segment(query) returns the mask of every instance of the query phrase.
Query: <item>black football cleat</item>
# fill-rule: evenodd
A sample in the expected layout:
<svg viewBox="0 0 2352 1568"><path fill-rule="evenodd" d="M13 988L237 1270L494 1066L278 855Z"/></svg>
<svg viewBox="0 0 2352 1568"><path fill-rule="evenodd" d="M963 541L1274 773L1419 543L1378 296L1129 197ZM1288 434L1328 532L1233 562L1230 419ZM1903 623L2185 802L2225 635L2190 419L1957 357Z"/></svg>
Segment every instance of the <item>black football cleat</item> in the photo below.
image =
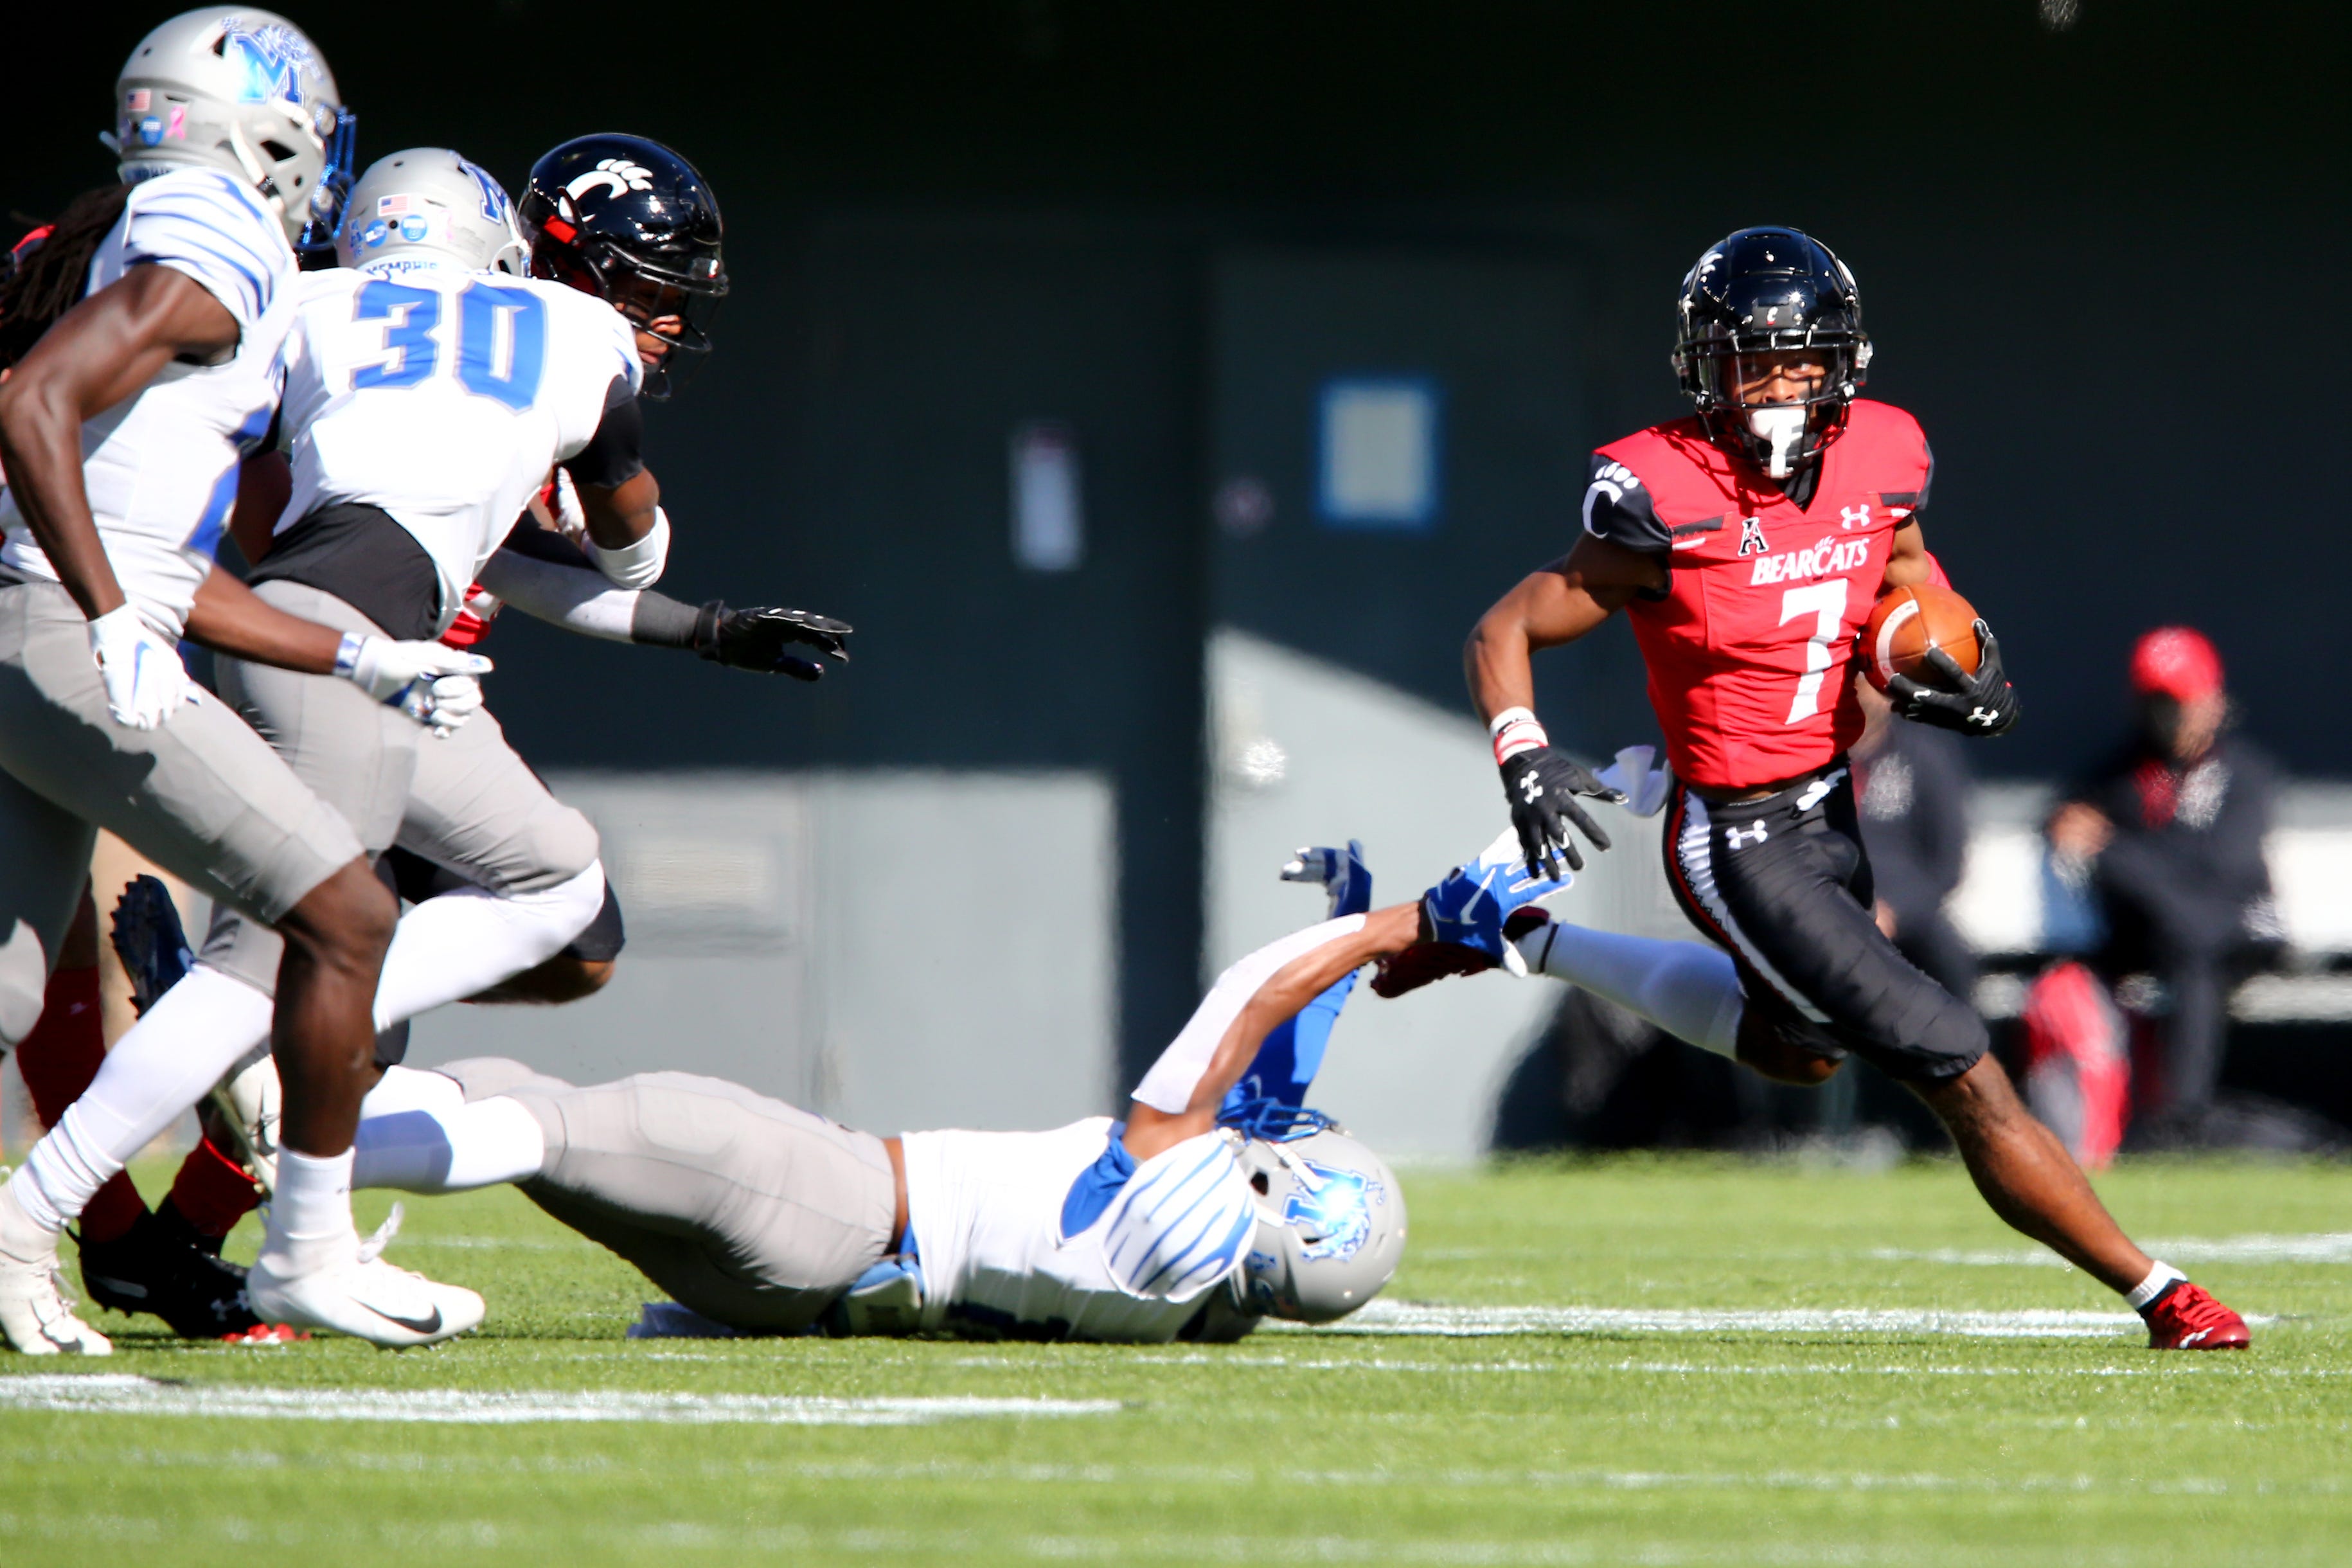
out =
<svg viewBox="0 0 2352 1568"><path fill-rule="evenodd" d="M245 1291L246 1268L225 1261L195 1243L193 1231L149 1213L123 1236L105 1243L84 1243L80 1248L80 1270L87 1293L97 1303L127 1314L148 1313L160 1318L184 1339L244 1339L264 1325L248 1306Z"/></svg>

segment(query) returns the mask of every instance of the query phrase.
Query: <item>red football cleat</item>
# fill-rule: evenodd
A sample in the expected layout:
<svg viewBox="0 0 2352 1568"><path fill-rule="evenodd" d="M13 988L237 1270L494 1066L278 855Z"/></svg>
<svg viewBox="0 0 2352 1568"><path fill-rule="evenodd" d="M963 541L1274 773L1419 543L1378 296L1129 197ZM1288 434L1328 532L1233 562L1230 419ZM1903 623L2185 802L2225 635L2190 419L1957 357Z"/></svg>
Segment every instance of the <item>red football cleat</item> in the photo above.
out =
<svg viewBox="0 0 2352 1568"><path fill-rule="evenodd" d="M2185 1280L2147 1312L2151 1348L2165 1350L2189 1350L2249 1349L2250 1332L2242 1318L2201 1288Z"/></svg>

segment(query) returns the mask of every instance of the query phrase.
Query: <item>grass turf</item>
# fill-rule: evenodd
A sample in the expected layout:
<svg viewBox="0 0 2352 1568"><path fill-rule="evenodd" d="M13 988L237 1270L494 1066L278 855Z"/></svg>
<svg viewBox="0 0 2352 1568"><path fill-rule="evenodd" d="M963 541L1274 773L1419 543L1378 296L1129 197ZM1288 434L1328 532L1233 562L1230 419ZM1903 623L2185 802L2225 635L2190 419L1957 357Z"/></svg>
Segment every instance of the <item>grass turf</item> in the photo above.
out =
<svg viewBox="0 0 2352 1568"><path fill-rule="evenodd" d="M2342 1249L2284 1262L2242 1241L2190 1270L2242 1310L2273 1316L2250 1355L2154 1355L2132 1334L2053 1340L1835 1331L1526 1333L1462 1338L1264 1331L1234 1348L1128 1348L880 1342L625 1342L621 1334L648 1290L634 1272L502 1191L412 1204L395 1258L486 1291L493 1312L484 1333L435 1352L394 1355L337 1341L265 1351L183 1344L108 1314L119 1353L102 1363L0 1358L0 1380L64 1373L182 1380L205 1398L236 1384L296 1391L331 1413L364 1390L797 1396L964 1396L1115 1402L1095 1415L960 1416L920 1425L661 1424L641 1420L497 1425L42 1411L0 1407L0 1561L250 1563L257 1550L339 1561L621 1563L747 1559L1512 1563L2288 1563L2343 1562L2352 1551L2352 1373ZM1684 1308L2116 1309L2112 1295L2032 1254L1983 1210L1955 1164L1926 1162L1878 1175L1702 1159L1635 1159L1407 1174L1412 1241L1391 1298L1467 1304ZM2101 1183L2126 1226L2147 1237L2224 1239L2352 1230L2352 1171L2339 1166L2198 1163L2130 1165Z"/></svg>

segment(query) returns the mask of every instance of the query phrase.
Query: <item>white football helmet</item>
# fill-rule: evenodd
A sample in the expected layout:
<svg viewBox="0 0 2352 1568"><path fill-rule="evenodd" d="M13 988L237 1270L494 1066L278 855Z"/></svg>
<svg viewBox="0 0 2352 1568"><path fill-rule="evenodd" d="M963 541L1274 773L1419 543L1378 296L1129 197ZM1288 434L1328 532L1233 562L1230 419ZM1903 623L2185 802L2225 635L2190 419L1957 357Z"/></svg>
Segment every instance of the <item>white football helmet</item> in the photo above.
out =
<svg viewBox="0 0 2352 1568"><path fill-rule="evenodd" d="M527 274L529 256L506 191L488 174L451 149L418 147L391 154L372 163L352 189L334 243L338 261L347 268L391 259L443 263L470 271L499 271L520 277Z"/></svg>
<svg viewBox="0 0 2352 1568"><path fill-rule="evenodd" d="M189 11L156 27L134 49L117 80L116 129L101 137L119 156L121 178L130 184L184 166L220 168L246 179L279 216L289 240L300 248L321 249L332 236L351 179L355 119L341 103L331 72L305 35L287 19L264 10L227 6Z"/></svg>
<svg viewBox="0 0 2352 1568"><path fill-rule="evenodd" d="M1256 1235L1234 1285L1244 1310L1317 1324L1339 1320L1365 1305L1390 1281L1402 1259L1408 1219L1402 1190L1393 1173L1373 1151L1335 1126L1302 1137L1273 1141L1252 1137L1244 1143L1240 1158L1258 1197Z"/></svg>

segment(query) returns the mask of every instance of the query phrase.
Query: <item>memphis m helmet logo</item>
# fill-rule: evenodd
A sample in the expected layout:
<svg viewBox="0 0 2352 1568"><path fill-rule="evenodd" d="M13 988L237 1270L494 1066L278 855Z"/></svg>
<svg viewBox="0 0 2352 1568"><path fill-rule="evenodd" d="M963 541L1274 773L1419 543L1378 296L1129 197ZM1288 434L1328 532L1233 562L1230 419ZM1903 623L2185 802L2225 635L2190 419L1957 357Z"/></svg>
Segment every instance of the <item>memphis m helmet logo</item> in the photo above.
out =
<svg viewBox="0 0 2352 1568"><path fill-rule="evenodd" d="M307 40L289 27L274 22L254 26L239 17L227 18L219 53L237 70L237 100L247 102L283 101L299 110L302 106L301 77L318 66L318 59Z"/></svg>
<svg viewBox="0 0 2352 1568"><path fill-rule="evenodd" d="M1371 1233L1371 1208L1387 1201L1384 1184L1362 1172L1335 1168L1304 1158L1300 1162L1312 1184L1302 1183L1286 1194L1279 1221L1312 1237L1300 1254L1307 1260L1349 1258L1360 1251Z"/></svg>
<svg viewBox="0 0 2352 1568"><path fill-rule="evenodd" d="M652 172L626 159L614 158L599 161L595 167L574 177L563 188L569 201L576 202L589 192L601 186L611 195L617 196L630 191L646 191L652 188Z"/></svg>
<svg viewBox="0 0 2352 1568"><path fill-rule="evenodd" d="M512 203L502 186L482 168L460 157L457 161L464 173L472 178L478 188L481 199L481 216L491 222L504 224L509 221Z"/></svg>

